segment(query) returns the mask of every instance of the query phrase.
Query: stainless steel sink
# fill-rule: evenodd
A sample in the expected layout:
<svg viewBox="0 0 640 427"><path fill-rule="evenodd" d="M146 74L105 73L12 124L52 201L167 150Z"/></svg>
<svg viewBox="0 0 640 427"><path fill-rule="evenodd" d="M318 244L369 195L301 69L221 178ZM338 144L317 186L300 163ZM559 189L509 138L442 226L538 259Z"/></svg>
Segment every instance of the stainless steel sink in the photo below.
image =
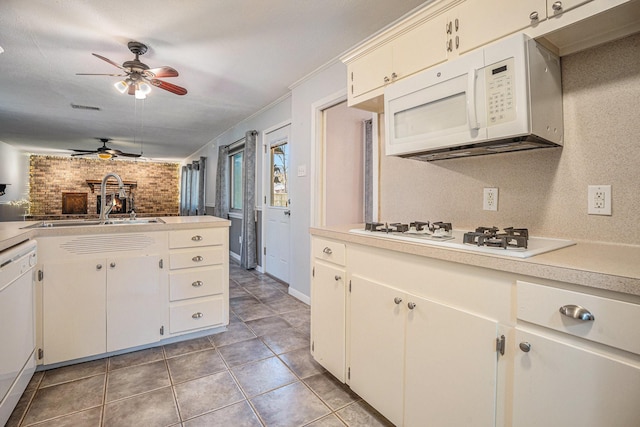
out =
<svg viewBox="0 0 640 427"><path fill-rule="evenodd" d="M150 224L162 224L166 222L159 218L138 218L134 219L124 218L113 218L115 219L110 219L103 223L99 220L94 219L86 220L63 220L41 221L31 225L21 228L25 229L42 228L76 227L89 226L129 225Z"/></svg>

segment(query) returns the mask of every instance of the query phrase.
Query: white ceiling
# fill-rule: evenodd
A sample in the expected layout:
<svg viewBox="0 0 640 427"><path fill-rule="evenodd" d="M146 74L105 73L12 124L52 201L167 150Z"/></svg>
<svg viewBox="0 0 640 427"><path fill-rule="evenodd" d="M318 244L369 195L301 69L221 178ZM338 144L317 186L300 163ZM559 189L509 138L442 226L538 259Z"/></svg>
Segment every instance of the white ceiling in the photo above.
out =
<svg viewBox="0 0 640 427"><path fill-rule="evenodd" d="M5 50L0 56L0 141L35 153L51 153L72 148L95 149L101 144L94 138L105 137L112 139L111 147L140 154L142 141L145 158L180 160L190 155L228 129L286 94L289 86L421 4L425 0L188 0L1 0L0 5L0 46ZM91 55L97 53L119 64L135 58L126 45L131 40L145 43L150 49L139 59L150 67L172 66L181 74L177 77L162 79L189 89L186 96L178 96L157 88L142 102L132 96L118 93L112 85L122 78L106 76L79 76L75 73L120 73L119 69ZM72 109L71 104L100 107L100 111Z"/></svg>

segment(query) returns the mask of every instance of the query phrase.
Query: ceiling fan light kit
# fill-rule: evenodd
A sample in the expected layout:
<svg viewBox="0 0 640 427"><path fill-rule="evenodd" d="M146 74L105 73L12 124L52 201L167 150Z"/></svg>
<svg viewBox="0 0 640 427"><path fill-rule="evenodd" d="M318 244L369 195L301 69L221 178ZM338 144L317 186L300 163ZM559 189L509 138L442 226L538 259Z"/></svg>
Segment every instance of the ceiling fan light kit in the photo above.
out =
<svg viewBox="0 0 640 427"><path fill-rule="evenodd" d="M111 148L105 145L111 140L108 138L97 138L103 145L95 150L77 149L69 149L76 153L71 154L72 157L79 156L91 155L96 154L98 158L104 160L108 160L112 158L119 157L123 157L138 158L142 156L142 153L138 154L132 153L127 153L120 150Z"/></svg>

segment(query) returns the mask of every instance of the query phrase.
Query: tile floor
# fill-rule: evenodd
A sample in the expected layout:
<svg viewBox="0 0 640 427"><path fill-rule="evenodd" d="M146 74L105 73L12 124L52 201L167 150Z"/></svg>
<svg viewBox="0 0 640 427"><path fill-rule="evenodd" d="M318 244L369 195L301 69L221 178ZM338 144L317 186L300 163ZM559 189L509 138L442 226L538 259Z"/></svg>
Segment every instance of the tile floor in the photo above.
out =
<svg viewBox="0 0 640 427"><path fill-rule="evenodd" d="M389 422L316 363L309 353L310 307L289 295L286 286L265 275L240 269L235 263L230 268L230 297L231 319L226 332L140 351L36 373L8 422L7 427L22 426L55 427L68 426L181 426L185 427L208 426L323 426L391 426Z"/></svg>

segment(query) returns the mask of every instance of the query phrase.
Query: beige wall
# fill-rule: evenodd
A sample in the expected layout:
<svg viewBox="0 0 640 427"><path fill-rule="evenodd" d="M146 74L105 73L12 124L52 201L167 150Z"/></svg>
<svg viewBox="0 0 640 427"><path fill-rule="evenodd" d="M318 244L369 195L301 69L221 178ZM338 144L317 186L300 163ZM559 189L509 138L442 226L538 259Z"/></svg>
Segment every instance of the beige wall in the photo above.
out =
<svg viewBox="0 0 640 427"><path fill-rule="evenodd" d="M477 226L528 227L531 235L634 244L640 244L640 33L627 38L562 58L565 146L561 149L542 150L427 163L394 157L381 156L380 177L380 218L384 221L409 221L414 220L451 221L456 229L471 229ZM591 184L610 184L612 188L612 216L587 216L587 186ZM482 187L499 187L499 208L497 212L482 211Z"/></svg>
<svg viewBox="0 0 640 427"><path fill-rule="evenodd" d="M100 185L96 186L93 194L85 180L101 180L106 173L115 172L125 181L136 181L137 185L134 189L136 213L142 215L177 215L179 199L179 163L163 163L123 161L112 160L106 161L94 159L46 156L33 155L30 164L30 189L31 215L35 217L43 216L54 217L62 215L62 192L80 192L87 193L88 215L96 217L97 201L96 196L100 194Z"/></svg>

